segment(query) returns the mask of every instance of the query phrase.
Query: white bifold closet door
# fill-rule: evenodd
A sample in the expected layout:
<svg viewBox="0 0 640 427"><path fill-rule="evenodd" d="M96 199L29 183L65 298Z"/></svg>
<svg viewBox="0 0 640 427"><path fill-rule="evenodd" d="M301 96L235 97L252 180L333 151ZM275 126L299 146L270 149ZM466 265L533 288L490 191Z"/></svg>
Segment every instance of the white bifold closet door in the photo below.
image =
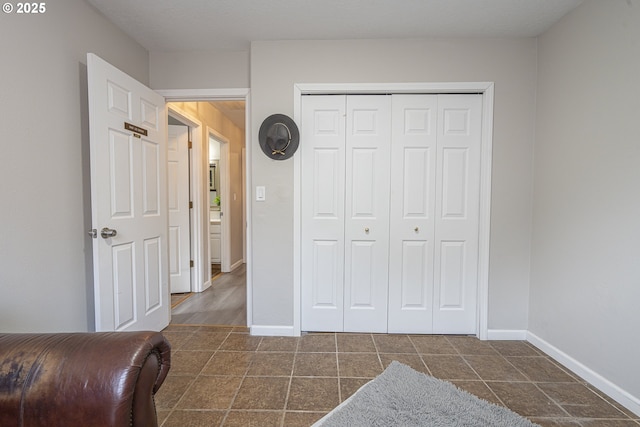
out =
<svg viewBox="0 0 640 427"><path fill-rule="evenodd" d="M355 95L346 98L346 130L345 177L345 249L344 332L387 332L389 243L389 202L390 180L391 100L389 96Z"/></svg>
<svg viewBox="0 0 640 427"><path fill-rule="evenodd" d="M301 289L302 330L314 331L437 333L474 333L476 322L477 254L481 95L325 95L303 97L301 130L302 172L302 285Z"/></svg>
<svg viewBox="0 0 640 427"><path fill-rule="evenodd" d="M301 184L303 194L301 200L301 328L306 331L342 331L344 320L344 265L345 243L344 233L345 213L345 117L346 105L344 96L304 96L302 100L301 142L300 146L302 159Z"/></svg>
<svg viewBox="0 0 640 427"><path fill-rule="evenodd" d="M393 95L393 123L392 142L389 300L389 332L418 333L475 333L477 322L477 286L479 194L482 95Z"/></svg>
<svg viewBox="0 0 640 427"><path fill-rule="evenodd" d="M302 151L303 160L302 185L304 195L302 199L302 303L303 307L302 322L304 330L367 332L387 332L389 224L390 148L390 118L391 104L389 96L337 96L308 96L303 98L303 114L300 140L308 142Z"/></svg>

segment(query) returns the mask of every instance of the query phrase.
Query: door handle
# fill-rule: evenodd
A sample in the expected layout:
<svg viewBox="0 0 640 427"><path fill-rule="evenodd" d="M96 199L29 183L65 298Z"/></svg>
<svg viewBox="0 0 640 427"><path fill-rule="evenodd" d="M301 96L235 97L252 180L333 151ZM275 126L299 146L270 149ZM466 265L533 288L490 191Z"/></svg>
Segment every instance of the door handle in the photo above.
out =
<svg viewBox="0 0 640 427"><path fill-rule="evenodd" d="M114 229L112 229L105 227L101 230L100 234L102 238L106 239L111 237L115 237L117 235L117 231Z"/></svg>

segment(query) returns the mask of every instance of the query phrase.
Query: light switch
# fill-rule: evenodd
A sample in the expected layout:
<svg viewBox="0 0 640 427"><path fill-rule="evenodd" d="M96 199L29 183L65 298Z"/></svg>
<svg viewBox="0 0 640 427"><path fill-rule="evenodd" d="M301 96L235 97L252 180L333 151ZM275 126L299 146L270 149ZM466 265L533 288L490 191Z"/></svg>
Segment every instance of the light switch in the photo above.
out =
<svg viewBox="0 0 640 427"><path fill-rule="evenodd" d="M265 201L266 199L266 190L264 186L257 186L256 189L256 201Z"/></svg>

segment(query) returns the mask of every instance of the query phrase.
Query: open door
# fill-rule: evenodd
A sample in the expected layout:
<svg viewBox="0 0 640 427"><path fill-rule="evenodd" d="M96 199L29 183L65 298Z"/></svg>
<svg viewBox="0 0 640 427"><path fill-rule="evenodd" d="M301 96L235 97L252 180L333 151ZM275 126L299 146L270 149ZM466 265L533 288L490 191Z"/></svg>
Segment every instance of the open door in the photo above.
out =
<svg viewBox="0 0 640 427"><path fill-rule="evenodd" d="M189 152L188 127L180 125L168 125L168 175L169 251L170 293L183 293L191 291L190 244L190 229L189 218L190 214L189 199Z"/></svg>
<svg viewBox="0 0 640 427"><path fill-rule="evenodd" d="M90 134L91 192L92 205L95 318L96 331L161 330L169 324L170 314L168 262L167 155L167 113L164 98L90 52L87 57Z"/></svg>

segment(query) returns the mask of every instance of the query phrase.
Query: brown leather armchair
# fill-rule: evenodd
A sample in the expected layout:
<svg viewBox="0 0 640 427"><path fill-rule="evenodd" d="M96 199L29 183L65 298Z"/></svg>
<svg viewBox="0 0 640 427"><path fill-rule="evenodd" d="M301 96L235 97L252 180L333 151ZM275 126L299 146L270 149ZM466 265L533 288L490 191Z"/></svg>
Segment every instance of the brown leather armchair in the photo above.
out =
<svg viewBox="0 0 640 427"><path fill-rule="evenodd" d="M106 333L4 334L0 334L0 427L30 427L34 426L53 427L126 427L147 427L158 425L154 400L154 396L166 377L170 367L170 344L160 332L110 332Z"/></svg>

